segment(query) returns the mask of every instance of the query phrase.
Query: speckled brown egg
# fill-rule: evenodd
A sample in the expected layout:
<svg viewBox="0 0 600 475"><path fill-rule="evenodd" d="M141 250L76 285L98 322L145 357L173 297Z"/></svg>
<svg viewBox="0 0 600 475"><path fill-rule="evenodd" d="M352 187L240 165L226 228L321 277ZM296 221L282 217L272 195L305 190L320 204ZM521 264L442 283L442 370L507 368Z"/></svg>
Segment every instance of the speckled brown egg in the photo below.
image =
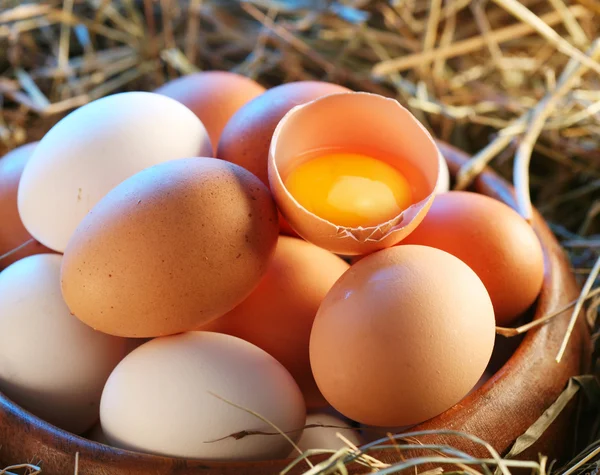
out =
<svg viewBox="0 0 600 475"><path fill-rule="evenodd" d="M266 270L275 248L278 232L276 207L266 187L253 175L237 165L210 158L191 158L164 163L142 171L119 185L95 206L77 229L66 250L62 268L62 292L68 306L79 319L96 329L112 335L132 337L153 337L177 333L192 329L224 314L243 301L257 285Z"/></svg>
<svg viewBox="0 0 600 475"><path fill-rule="evenodd" d="M37 145L37 141L17 148L0 158L0 257L32 239L31 235L26 230L19 215L17 203L18 187L21 176L25 166ZM0 270L21 259L31 255L52 252L37 241L33 241L18 251L4 258L0 258Z"/></svg>
<svg viewBox="0 0 600 475"><path fill-rule="evenodd" d="M233 114L245 104L265 91L263 87L252 79L235 73L224 71L205 71L185 76L169 82L159 88L155 92L172 98L186 106L200 119L206 128L212 143L216 147L223 129Z"/></svg>

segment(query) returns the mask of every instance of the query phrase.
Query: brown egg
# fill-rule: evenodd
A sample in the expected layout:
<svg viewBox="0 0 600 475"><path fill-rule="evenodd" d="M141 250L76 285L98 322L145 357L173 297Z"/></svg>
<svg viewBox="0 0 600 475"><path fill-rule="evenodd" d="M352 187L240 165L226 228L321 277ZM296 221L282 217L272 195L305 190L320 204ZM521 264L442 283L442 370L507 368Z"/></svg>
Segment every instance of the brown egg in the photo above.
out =
<svg viewBox="0 0 600 475"><path fill-rule="evenodd" d="M502 326L509 324L533 304L542 287L544 268L544 259L541 245L533 229L519 214L504 203L484 195L468 192L453 191L438 196L424 220L414 232L404 240L401 244L418 244L434 247L450 253L462 260L474 270L486 286L494 307L497 325Z"/></svg>
<svg viewBox="0 0 600 475"><path fill-rule="evenodd" d="M266 271L275 248L278 232L276 208L267 188L251 173L233 164L210 158L192 158L167 162L147 169L126 180L106 195L83 220L67 246L62 267L62 292L68 307L79 319L96 329L109 334L130 337L156 337L190 330L226 313L244 300L254 289Z"/></svg>
<svg viewBox="0 0 600 475"><path fill-rule="evenodd" d="M264 92L265 88L253 80L244 76L230 72L222 71L207 71L188 75L169 82L156 90L155 92L175 99L192 110L204 125L215 148L216 148L223 129L231 117L245 104Z"/></svg>
<svg viewBox="0 0 600 475"><path fill-rule="evenodd" d="M19 215L17 204L18 185L25 166L37 145L35 142L17 148L0 158L0 257L32 239L31 235L26 230ZM18 251L0 260L0 270L25 257L32 255L52 252L37 241L33 241Z"/></svg>
<svg viewBox="0 0 600 475"><path fill-rule="evenodd" d="M310 367L308 347L312 325L319 306L327 293L336 281L350 266L336 255L304 241L282 235L278 242L274 257L270 264L266 274L259 285L247 299L226 315L200 328L200 330L214 331L233 335L255 344L273 356L288 369L300 387L309 408L319 408L328 405L315 384Z"/></svg>
<svg viewBox="0 0 600 475"><path fill-rule="evenodd" d="M284 84L270 89L244 106L232 117L223 130L217 150L217 157L237 164L252 172L268 186L269 182L267 166L269 148L273 134L279 122L289 110L296 106L330 94L350 91L345 87L330 83L314 81L302 81Z"/></svg>
<svg viewBox="0 0 600 475"><path fill-rule="evenodd" d="M345 416L362 424L388 427L417 424L441 413L460 401L475 385L483 373L492 353L495 332L493 308L485 287L475 273L464 263L448 253L426 246L397 246L371 254L350 268L336 283L322 302L314 322L310 342L310 361L317 385L330 404Z"/></svg>
<svg viewBox="0 0 600 475"><path fill-rule="evenodd" d="M232 117L223 130L216 153L217 157L240 165L253 173L269 187L267 163L271 139L278 124L288 111L297 105L331 94L350 91L345 87L331 83L315 81L299 81L281 85L270 89L245 105ZM292 236L296 234L280 215L281 231Z"/></svg>

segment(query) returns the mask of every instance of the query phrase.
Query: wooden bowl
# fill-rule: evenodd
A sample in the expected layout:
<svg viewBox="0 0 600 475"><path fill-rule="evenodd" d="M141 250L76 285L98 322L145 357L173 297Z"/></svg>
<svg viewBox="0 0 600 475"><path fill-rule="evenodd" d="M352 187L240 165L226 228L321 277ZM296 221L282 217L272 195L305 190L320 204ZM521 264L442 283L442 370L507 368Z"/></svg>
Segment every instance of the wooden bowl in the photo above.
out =
<svg viewBox="0 0 600 475"><path fill-rule="evenodd" d="M486 440L501 453L505 453L516 439L554 402L571 376L580 374L589 359L589 336L584 320L580 319L573 333L566 353L561 363L557 364L554 359L566 330L569 311L549 324L527 333L515 352L494 376L480 388L454 407L414 429L450 429L467 432ZM242 463L208 462L147 455L112 448L71 434L57 428L25 411L4 396L0 395L0 465L40 461L44 475L63 475L74 472L75 453L79 453L79 473L87 475L167 475L210 474L239 475L276 474L290 463L285 460ZM536 305L534 319L548 314L578 297L578 289L568 262L553 235L540 216L535 215L534 227L544 247L546 271L543 288ZM553 458L561 457L571 431L572 411L566 410L552 425L546 436L533 446L529 453L535 457L539 451ZM474 185L474 190L498 199L513 206L513 190L509 184L490 171L485 171ZM484 449L465 440L453 437L431 436L423 442L449 443L476 456L487 456ZM468 158L465 154L444 144L439 144L453 174ZM398 456L393 450L373 454L385 462L398 461ZM301 465L290 473L300 473L306 469Z"/></svg>

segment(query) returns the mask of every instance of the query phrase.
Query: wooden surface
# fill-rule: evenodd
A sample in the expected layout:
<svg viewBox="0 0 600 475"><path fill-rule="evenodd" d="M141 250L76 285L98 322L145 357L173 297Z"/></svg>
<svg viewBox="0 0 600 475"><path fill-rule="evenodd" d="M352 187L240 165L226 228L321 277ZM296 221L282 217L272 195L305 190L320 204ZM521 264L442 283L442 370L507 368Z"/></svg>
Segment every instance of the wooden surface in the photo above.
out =
<svg viewBox="0 0 600 475"><path fill-rule="evenodd" d="M452 429L468 432L487 440L500 452L506 452L516 437L523 433L557 397L563 389L569 377L580 373L588 358L589 338L583 319L579 320L563 360L559 365L554 360L564 334L569 316L567 312L550 324L528 333L514 354L492 379L476 392L449 410L414 429ZM289 461L278 461L251 463L220 463L184 460L138 454L110 448L64 432L30 415L0 395L0 466L28 462L40 462L44 475L62 475L74 473L75 453L79 453L79 474L84 475L178 475L205 474L241 475L277 474ZM567 260L550 231L540 217L536 215L534 227L545 249L546 269L544 285L535 310L535 318L548 314L576 298L578 290ZM573 418L569 412L565 412L552 426L548 436L529 451L534 457L539 450L552 458L562 456ZM475 184L474 189L513 205L513 193L510 186L491 172L485 172ZM474 455L486 455L484 450L461 439L436 436L429 438L437 443L449 443ZM464 154L442 144L442 150L453 174L467 158ZM389 462L397 461L397 455L391 450L374 456ZM300 465L294 473L302 473L307 467Z"/></svg>

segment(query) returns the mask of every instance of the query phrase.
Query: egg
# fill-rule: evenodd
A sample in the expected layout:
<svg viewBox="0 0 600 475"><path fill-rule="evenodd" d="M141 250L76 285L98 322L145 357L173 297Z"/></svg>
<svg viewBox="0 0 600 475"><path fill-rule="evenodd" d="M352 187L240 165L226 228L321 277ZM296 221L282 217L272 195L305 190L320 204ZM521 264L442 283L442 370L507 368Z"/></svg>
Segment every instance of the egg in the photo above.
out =
<svg viewBox="0 0 600 475"><path fill-rule="evenodd" d="M495 334L493 307L484 285L474 272L459 259L443 251L425 246L406 245L383 250L366 257L351 267L334 285L321 304L313 325L310 342L310 361L317 385L328 402L343 415L362 424L387 427L413 425L440 414L461 400L477 382L483 373L492 353Z"/></svg>
<svg viewBox="0 0 600 475"><path fill-rule="evenodd" d="M223 129L233 114L245 104L264 92L265 88L253 80L241 75L225 71L206 71L188 75L171 81L157 89L155 92L172 98L189 108L202 122L206 128L212 143L216 149Z"/></svg>
<svg viewBox="0 0 600 475"><path fill-rule="evenodd" d="M459 258L473 269L485 285L493 303L497 325L502 326L510 324L533 304L541 290L544 273L544 257L540 242L530 225L515 211L507 205L490 197L472 192L453 191L438 196L427 216L417 229L401 243L416 244L434 247L450 253Z"/></svg>
<svg viewBox="0 0 600 475"><path fill-rule="evenodd" d="M296 106L330 94L350 91L345 87L331 83L316 81L300 81L284 84L271 88L242 107L233 115L222 131L216 154L217 157L237 164L247 169L261 179L265 185L269 186L268 172L267 168L269 149L272 137L277 125L287 112ZM281 230L286 234L295 235L295 233L284 220L280 218Z"/></svg>
<svg viewBox="0 0 600 475"><path fill-rule="evenodd" d="M111 445L131 450L161 455L208 460L257 460L283 458L290 453L290 443L283 436L249 434L237 439L234 435L247 431L274 433L274 428L248 411L256 412L297 441L305 422L305 409L301 393L293 378L280 363L256 346L232 336L207 332L190 332L173 336L154 339L135 350L117 366L106 383L101 399L101 423L105 435Z"/></svg>
<svg viewBox="0 0 600 475"><path fill-rule="evenodd" d="M17 203L17 195L19 182L25 165L36 148L37 143L32 143L16 148L0 158L0 256L7 254L32 239L31 235L26 230L19 215ZM37 241L33 241L18 251L0 259L0 270L25 257L31 255L51 252Z"/></svg>
<svg viewBox="0 0 600 475"><path fill-rule="evenodd" d="M11 265L0 274L0 390L13 401L37 416L61 428L74 433L81 433L93 426L99 417L99 403L104 384L113 369L126 354L126 340L96 332L72 316L61 295L60 286L60 271L62 256L55 254L40 254L27 257Z"/></svg>
<svg viewBox="0 0 600 475"><path fill-rule="evenodd" d="M265 275L258 286L248 298L230 312L200 329L234 335L255 344L274 357L288 369L302 390L308 407L313 409L327 405L315 384L310 365L308 348L312 324L320 304L327 293L336 281L350 266L337 256L302 240L281 235L278 241L274 256Z"/></svg>
<svg viewBox="0 0 600 475"><path fill-rule="evenodd" d="M212 155L212 146L206 130L198 118L187 108L173 99L157 94L142 92L127 92L106 97L87 104L71 113L60 121L43 137L24 169L18 192L18 209L24 225L31 235L47 247L59 252L63 252L76 227L98 201L119 183L145 168L175 159Z"/></svg>
<svg viewBox="0 0 600 475"><path fill-rule="evenodd" d="M425 216L434 198L440 175L440 153L429 133L412 115L395 100L368 93L351 92L330 95L293 108L279 123L271 141L268 168L270 186L280 211L293 230L306 240L337 254L348 255L367 254L396 244L412 232Z"/></svg>
<svg viewBox="0 0 600 475"><path fill-rule="evenodd" d="M337 436L338 433L356 446L360 446L361 442L358 436L358 431L354 429L342 418L326 413L317 412L308 414L306 418L306 426L299 441L297 443L298 447L304 452L314 449L323 450L338 450L348 446L342 439ZM292 452L289 457L296 457L298 452ZM317 427L319 426L330 426L328 427Z"/></svg>
<svg viewBox="0 0 600 475"><path fill-rule="evenodd" d="M172 161L149 168L128 179L107 194L82 221L66 248L62 269L62 292L68 306L76 316L91 327L112 335L140 338L161 336L195 329L200 325L224 314L243 301L255 288L266 271L275 249L278 235L277 213L275 205L266 187L251 173L236 165L212 158L193 158Z"/></svg>
<svg viewBox="0 0 600 475"><path fill-rule="evenodd" d="M269 182L268 173L268 162L269 148L273 134L279 122L290 110L299 104L303 104L327 95L350 91L345 87L331 83L315 81L300 81L285 84L271 88L239 109L232 117L223 130L218 146L216 156L221 159L240 165L253 173L268 186Z"/></svg>

